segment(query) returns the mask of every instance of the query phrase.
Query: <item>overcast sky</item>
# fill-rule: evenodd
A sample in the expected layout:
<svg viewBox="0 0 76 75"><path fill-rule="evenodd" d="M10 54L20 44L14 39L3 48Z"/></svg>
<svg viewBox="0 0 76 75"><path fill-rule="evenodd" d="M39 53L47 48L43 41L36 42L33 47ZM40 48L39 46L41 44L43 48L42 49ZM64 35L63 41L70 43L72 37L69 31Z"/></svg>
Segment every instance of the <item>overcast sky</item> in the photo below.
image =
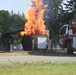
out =
<svg viewBox="0 0 76 75"><path fill-rule="evenodd" d="M28 7L29 7L30 3L30 0L0 0L0 10L5 10L12 11L12 10L16 13L18 13L18 10L21 14L22 12L25 13L26 12Z"/></svg>

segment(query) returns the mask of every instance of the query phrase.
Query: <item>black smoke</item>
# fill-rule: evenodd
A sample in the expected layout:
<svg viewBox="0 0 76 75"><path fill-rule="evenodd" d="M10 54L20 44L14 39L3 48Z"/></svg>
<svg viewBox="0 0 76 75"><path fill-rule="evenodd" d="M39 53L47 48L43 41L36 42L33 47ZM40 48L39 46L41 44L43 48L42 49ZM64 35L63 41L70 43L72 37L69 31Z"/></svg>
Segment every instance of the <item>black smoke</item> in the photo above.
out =
<svg viewBox="0 0 76 75"><path fill-rule="evenodd" d="M51 25L58 20L59 12L59 10L61 6L61 4L63 0L44 0L42 1L46 4L48 4L47 10L46 10L44 18L45 22L45 24L48 30L50 28L50 24Z"/></svg>

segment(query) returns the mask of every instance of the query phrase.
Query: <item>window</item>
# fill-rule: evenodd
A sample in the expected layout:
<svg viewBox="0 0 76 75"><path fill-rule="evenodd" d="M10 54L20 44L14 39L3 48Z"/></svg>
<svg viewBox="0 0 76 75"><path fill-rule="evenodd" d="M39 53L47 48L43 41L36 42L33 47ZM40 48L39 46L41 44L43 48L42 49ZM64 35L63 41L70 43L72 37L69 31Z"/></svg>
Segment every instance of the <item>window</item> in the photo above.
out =
<svg viewBox="0 0 76 75"><path fill-rule="evenodd" d="M66 33L66 30L67 26L63 26L65 27L61 27L59 31L59 35L62 35Z"/></svg>

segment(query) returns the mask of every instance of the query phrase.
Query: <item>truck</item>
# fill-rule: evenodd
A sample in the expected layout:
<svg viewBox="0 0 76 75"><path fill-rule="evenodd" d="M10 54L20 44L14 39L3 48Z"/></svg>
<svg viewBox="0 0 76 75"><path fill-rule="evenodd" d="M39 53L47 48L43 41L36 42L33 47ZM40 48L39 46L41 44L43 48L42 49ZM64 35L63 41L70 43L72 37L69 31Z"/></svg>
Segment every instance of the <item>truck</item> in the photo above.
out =
<svg viewBox="0 0 76 75"><path fill-rule="evenodd" d="M63 25L59 30L59 40L60 46L63 50L64 49L66 48L67 50L67 54L72 55L75 50L76 52L76 21L72 21L72 23Z"/></svg>

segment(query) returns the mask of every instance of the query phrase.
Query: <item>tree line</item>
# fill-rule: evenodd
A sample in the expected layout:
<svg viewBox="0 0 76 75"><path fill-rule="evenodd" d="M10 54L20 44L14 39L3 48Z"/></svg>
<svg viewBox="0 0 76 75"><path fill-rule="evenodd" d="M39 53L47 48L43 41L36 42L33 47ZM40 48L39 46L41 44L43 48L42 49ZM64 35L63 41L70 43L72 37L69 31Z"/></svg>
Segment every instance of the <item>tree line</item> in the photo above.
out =
<svg viewBox="0 0 76 75"><path fill-rule="evenodd" d="M68 3L64 3L63 4L64 0L46 0L48 1L44 0L43 0L44 2L44 3L48 4L47 10L46 10L44 18L45 22L46 28L49 29L50 33L50 38L58 39L55 37L58 37L58 32L60 27L65 24L68 23L69 23L69 21L75 18L76 18L76 1L74 0L68 0L70 1L66 0L67 2ZM7 32L20 30L24 28L24 25L26 21L24 18L24 14L18 14L20 13L17 14L12 11L10 12L6 10L0 10L0 32L3 33ZM20 37L17 35L14 36L16 40L17 39ZM65 10L64 7L63 6L65 6Z"/></svg>
<svg viewBox="0 0 76 75"><path fill-rule="evenodd" d="M76 19L76 1L74 0L65 0L67 2L64 2L64 0L47 0L48 1L44 0L45 3L49 5L48 6L46 13L45 11L45 18L44 16L46 26L48 30L49 28L50 32L50 39L54 40L52 41L54 42L58 42L58 38L59 40L58 36L60 27L64 25L65 24L71 23L69 22L73 19Z"/></svg>
<svg viewBox="0 0 76 75"><path fill-rule="evenodd" d="M10 12L6 10L0 10L0 33L5 34L3 33L13 32L17 31L22 30L24 29L24 25L26 21L24 18L24 14L18 14L20 13L17 14L13 12L13 10ZM21 38L21 35L20 37L17 33L16 35L13 35L13 36L15 40L14 42L17 43L19 43Z"/></svg>

